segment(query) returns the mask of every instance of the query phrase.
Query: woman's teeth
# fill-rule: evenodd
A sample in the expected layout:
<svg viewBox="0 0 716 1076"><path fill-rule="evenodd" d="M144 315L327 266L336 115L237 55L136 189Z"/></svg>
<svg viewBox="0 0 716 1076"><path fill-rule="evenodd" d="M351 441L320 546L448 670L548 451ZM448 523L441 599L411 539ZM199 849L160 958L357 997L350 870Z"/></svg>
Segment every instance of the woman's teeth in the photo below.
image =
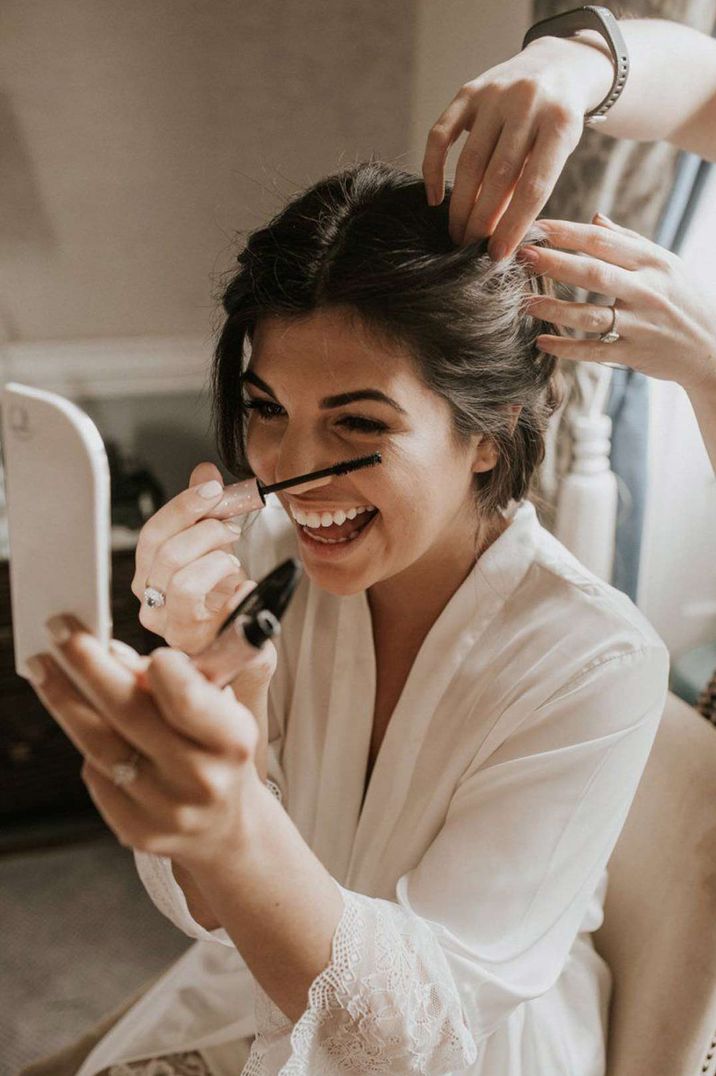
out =
<svg viewBox="0 0 716 1076"><path fill-rule="evenodd" d="M369 505L358 506L345 510L314 512L304 512L290 505L290 510L293 517L299 525L312 528L327 527L333 525L341 525L347 520L351 520L362 513L374 510L373 506Z"/></svg>

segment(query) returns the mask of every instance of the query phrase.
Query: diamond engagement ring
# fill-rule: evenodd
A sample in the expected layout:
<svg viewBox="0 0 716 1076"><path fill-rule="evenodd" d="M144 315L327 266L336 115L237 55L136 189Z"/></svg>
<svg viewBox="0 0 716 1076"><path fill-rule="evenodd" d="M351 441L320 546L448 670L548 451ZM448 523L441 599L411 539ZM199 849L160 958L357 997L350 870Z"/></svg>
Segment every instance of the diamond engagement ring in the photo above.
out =
<svg viewBox="0 0 716 1076"><path fill-rule="evenodd" d="M122 762L115 763L112 767L112 780L115 785L119 787L123 787L132 783L137 779L139 771L138 768L138 763L141 757L139 751L134 751L129 759Z"/></svg>
<svg viewBox="0 0 716 1076"><path fill-rule="evenodd" d="M614 303L608 308L611 310L612 316L611 325L608 331L600 335L599 340L604 343L614 343L620 339L620 335L616 330L616 308Z"/></svg>
<svg viewBox="0 0 716 1076"><path fill-rule="evenodd" d="M160 608L164 606L166 601L166 596L163 591L149 585L148 580L144 590L143 597L144 601L149 608Z"/></svg>

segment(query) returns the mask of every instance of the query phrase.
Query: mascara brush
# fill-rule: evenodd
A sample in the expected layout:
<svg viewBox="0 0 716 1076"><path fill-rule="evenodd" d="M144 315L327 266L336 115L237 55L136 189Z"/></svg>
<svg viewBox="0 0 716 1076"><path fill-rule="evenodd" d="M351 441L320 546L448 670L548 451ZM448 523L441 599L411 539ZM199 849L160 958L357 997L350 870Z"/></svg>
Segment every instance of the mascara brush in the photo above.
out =
<svg viewBox="0 0 716 1076"><path fill-rule="evenodd" d="M246 514L264 507L268 494L286 489L307 490L328 484L333 476L346 474L381 462L381 454L376 452L368 456L342 461L332 466L293 477L273 484L265 485L256 478L248 479L225 487L222 499L205 518L225 519Z"/></svg>

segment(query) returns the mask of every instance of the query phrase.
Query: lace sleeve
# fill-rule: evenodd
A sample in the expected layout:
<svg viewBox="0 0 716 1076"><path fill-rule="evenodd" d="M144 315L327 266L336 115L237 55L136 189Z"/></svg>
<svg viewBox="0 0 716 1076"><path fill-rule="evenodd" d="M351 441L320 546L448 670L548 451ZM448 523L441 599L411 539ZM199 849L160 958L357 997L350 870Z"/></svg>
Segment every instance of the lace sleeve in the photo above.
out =
<svg viewBox="0 0 716 1076"><path fill-rule="evenodd" d="M197 940L218 942L228 946L235 945L223 927L208 931L192 917L183 891L174 878L171 858L134 850L134 856L137 872L150 898L159 911L184 933ZM282 803L281 790L275 782L268 779L265 786Z"/></svg>
<svg viewBox="0 0 716 1076"><path fill-rule="evenodd" d="M427 923L396 904L350 891L337 884L344 901L344 910L334 935L330 965L311 984L307 1009L294 1026L258 984L254 983L257 1032L243 1076L333 1076L339 1074L442 1074L464 1069L475 1062L478 1050L465 1022L458 992L442 949Z"/></svg>

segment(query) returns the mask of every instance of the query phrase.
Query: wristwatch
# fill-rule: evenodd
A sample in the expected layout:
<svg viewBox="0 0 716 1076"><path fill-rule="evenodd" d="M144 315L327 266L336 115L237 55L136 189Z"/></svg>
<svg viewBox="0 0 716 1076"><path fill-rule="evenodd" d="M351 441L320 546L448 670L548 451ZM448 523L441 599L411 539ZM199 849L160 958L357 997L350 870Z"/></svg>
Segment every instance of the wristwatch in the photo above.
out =
<svg viewBox="0 0 716 1076"><path fill-rule="evenodd" d="M545 36L568 37L575 35L578 31L587 29L596 31L602 36L608 45L614 66L614 78L610 91L598 106L585 114L585 125L595 125L604 120L608 111L617 100L624 88L629 70L629 59L625 42L616 19L608 8L594 5L587 5L537 22L527 31L522 44L522 50L537 38Z"/></svg>

